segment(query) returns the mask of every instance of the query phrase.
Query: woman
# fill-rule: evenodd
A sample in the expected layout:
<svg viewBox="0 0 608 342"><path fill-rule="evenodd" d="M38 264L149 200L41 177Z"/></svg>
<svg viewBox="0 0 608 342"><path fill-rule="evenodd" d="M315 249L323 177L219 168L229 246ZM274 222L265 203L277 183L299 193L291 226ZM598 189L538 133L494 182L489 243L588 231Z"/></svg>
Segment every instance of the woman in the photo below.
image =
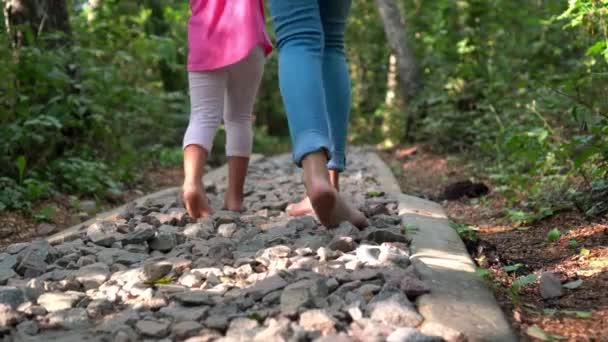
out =
<svg viewBox="0 0 608 342"><path fill-rule="evenodd" d="M345 150L348 120L350 108L350 81L344 51L344 31L352 0L268 0L277 38L277 46L279 50L279 78L280 88L287 114L293 149L293 158L295 163L303 168L304 180L308 198L289 209L292 214L298 215L313 209L322 224L329 227L335 226L344 221L348 221L360 228L367 226L367 221L362 213L348 205L339 195L337 190L338 180L337 174L345 168ZM330 181L329 170L333 171Z"/></svg>

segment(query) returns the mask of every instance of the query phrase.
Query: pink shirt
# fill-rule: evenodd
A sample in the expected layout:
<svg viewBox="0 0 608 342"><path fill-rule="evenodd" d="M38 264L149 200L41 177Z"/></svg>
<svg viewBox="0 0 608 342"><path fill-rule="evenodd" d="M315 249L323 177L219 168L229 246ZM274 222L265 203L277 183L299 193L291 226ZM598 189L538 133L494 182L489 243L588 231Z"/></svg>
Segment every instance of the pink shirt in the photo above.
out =
<svg viewBox="0 0 608 342"><path fill-rule="evenodd" d="M188 71L202 71L220 68L237 62L245 58L253 48L259 45L263 47L266 56L271 53L272 47L265 29L265 24L263 0L189 0L192 13L188 25Z"/></svg>

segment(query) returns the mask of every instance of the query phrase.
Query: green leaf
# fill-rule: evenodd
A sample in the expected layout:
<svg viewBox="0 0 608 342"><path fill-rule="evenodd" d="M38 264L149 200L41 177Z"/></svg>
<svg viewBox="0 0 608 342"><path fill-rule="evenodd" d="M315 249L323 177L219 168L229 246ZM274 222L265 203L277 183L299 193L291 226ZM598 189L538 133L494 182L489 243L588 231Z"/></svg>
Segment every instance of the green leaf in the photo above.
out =
<svg viewBox="0 0 608 342"><path fill-rule="evenodd" d="M532 325L534 326L529 327L526 332L529 336L537 338L543 341L548 341L563 340L566 338L565 337L548 333L544 331L539 327L536 325Z"/></svg>
<svg viewBox="0 0 608 342"><path fill-rule="evenodd" d="M405 224L403 228L403 232L406 234L412 234L418 231L419 231L419 229L416 225L409 223L407 224Z"/></svg>
<svg viewBox="0 0 608 342"><path fill-rule="evenodd" d="M489 278L490 276L490 271L487 269L481 268L477 268L476 271L477 274L483 278Z"/></svg>
<svg viewBox="0 0 608 342"><path fill-rule="evenodd" d="M579 287L583 284L583 280L581 279L577 279L579 280L572 281L567 283L562 286L569 289L575 289Z"/></svg>
<svg viewBox="0 0 608 342"><path fill-rule="evenodd" d="M547 241L551 242L555 242L560 239L561 233L557 228L555 228L549 232L546 237Z"/></svg>
<svg viewBox="0 0 608 342"><path fill-rule="evenodd" d="M586 53L588 56L601 54L607 48L607 44L605 40L600 40L587 49Z"/></svg>
<svg viewBox="0 0 608 342"><path fill-rule="evenodd" d="M19 178L19 183L22 183L25 173L26 164L26 160L25 156L21 155L18 157L17 158L15 163L16 165L18 170Z"/></svg>
<svg viewBox="0 0 608 342"><path fill-rule="evenodd" d="M371 198L376 197L380 197L384 195L384 192L378 191L369 191L371 192L367 192L367 197Z"/></svg>
<svg viewBox="0 0 608 342"><path fill-rule="evenodd" d="M568 247L574 249L578 247L578 241L575 239L570 239L568 242Z"/></svg>
<svg viewBox="0 0 608 342"><path fill-rule="evenodd" d="M165 276L153 282L155 284L170 284L172 282L173 278L170 276Z"/></svg>
<svg viewBox="0 0 608 342"><path fill-rule="evenodd" d="M538 277L538 276L534 274L529 274L531 275L521 276L517 278L517 279L513 281L511 288L514 292L518 293L520 291L521 287L529 285L534 283Z"/></svg>
<svg viewBox="0 0 608 342"><path fill-rule="evenodd" d="M522 263L518 263L516 264L502 267L505 272L514 272L518 270L524 266Z"/></svg>
<svg viewBox="0 0 608 342"><path fill-rule="evenodd" d="M562 310L561 313L568 315L574 315L580 318L588 318L592 317L592 313L588 311L584 311L566 310Z"/></svg>

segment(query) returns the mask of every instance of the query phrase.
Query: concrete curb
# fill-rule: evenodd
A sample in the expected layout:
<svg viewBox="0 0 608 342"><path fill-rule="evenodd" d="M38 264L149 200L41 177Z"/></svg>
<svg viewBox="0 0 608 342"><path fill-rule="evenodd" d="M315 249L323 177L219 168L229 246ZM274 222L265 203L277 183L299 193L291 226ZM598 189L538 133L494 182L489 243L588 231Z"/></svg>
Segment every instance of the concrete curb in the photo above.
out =
<svg viewBox="0 0 608 342"><path fill-rule="evenodd" d="M93 223L106 219L123 211L128 204L128 203L114 209L98 214L93 218L65 229L45 239L53 245L76 239L82 232L85 229ZM136 205L140 205L149 200L154 200L168 197L177 196L180 189L179 187L172 187L152 193L131 201L136 203ZM226 164L211 171L205 175L205 181L208 183L217 183L227 176L227 164ZM259 154L253 154L250 159L250 163L254 163L265 158L264 156Z"/></svg>
<svg viewBox="0 0 608 342"><path fill-rule="evenodd" d="M416 304L420 313L425 319L421 329L435 332L442 331L446 340L458 340L458 332L462 333L469 341L501 341L508 342L517 340L501 309L482 278L477 275L475 266L458 234L449 225L449 220L442 207L437 203L406 195L394 190L396 182L387 165L376 155L374 160L370 152L368 158L374 162L378 180L383 190L396 198L399 204L399 212L402 222L416 227L415 232L409 233L412 238L412 254L411 259L417 271L430 287L431 292L418 298Z"/></svg>

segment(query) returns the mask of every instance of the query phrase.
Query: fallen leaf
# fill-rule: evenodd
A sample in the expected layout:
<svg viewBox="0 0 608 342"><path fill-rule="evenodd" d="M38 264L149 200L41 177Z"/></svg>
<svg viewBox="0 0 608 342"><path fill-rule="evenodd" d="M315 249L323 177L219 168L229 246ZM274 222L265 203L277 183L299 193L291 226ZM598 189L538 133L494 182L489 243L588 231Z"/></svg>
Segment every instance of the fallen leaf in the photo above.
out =
<svg viewBox="0 0 608 342"><path fill-rule="evenodd" d="M575 315L580 318L590 318L592 315L592 313L588 311L584 311L568 310L563 310L562 313L569 315Z"/></svg>
<svg viewBox="0 0 608 342"><path fill-rule="evenodd" d="M553 334L550 334L544 331L539 327L536 325L532 325L534 326L529 327L526 332L529 336L537 338L543 341L565 340L565 337Z"/></svg>
<svg viewBox="0 0 608 342"><path fill-rule="evenodd" d="M577 279L579 280L572 281L567 283L562 286L569 289L575 289L579 287L583 284L583 280L581 279Z"/></svg>

